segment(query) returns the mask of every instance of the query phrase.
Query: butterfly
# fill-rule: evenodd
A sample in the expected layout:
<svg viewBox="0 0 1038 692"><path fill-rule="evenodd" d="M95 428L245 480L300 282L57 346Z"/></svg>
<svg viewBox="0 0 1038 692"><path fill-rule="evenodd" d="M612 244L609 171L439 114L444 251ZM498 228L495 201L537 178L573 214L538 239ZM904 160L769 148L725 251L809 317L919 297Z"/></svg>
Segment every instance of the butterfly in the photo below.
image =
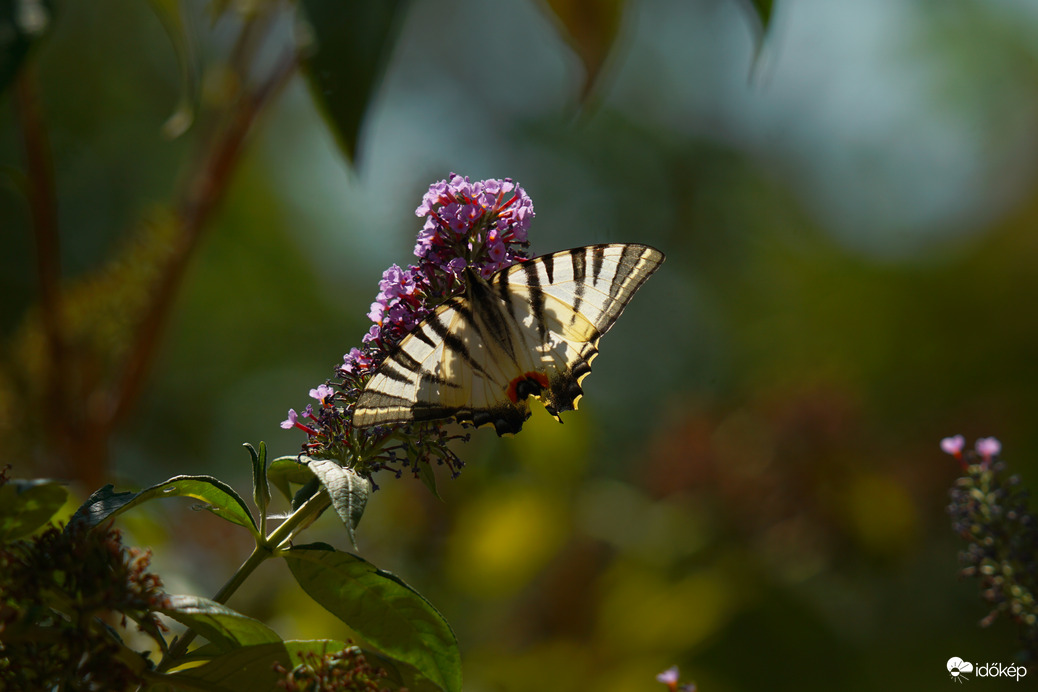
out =
<svg viewBox="0 0 1038 692"><path fill-rule="evenodd" d="M665 260L663 252L642 244L603 244L571 249L530 259L499 270L487 279L466 268L467 290L438 306L384 358L360 394L353 412L353 426L360 427L453 418L476 426L493 425L498 435L517 433L530 415L528 397L538 397L548 412L561 422L560 412L576 409L582 393L581 383L598 351L598 340L611 328L635 293Z"/></svg>

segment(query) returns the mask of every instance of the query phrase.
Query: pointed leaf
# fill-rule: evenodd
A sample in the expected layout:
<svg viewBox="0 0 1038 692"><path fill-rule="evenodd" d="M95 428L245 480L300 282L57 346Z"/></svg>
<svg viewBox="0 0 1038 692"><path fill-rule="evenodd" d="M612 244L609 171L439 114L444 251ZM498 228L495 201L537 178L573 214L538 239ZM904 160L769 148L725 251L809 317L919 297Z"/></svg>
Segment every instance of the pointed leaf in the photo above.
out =
<svg viewBox="0 0 1038 692"><path fill-rule="evenodd" d="M461 692L460 658L454 633L441 614L422 596L398 577L377 567L357 556L335 550L322 543L292 548L282 554L299 584L316 601L348 625L369 643L391 657L414 667L420 676L446 692Z"/></svg>
<svg viewBox="0 0 1038 692"><path fill-rule="evenodd" d="M0 486L0 542L17 539L28 535L45 524L64 505L69 491L56 481L43 479L25 480L14 479Z"/></svg>
<svg viewBox="0 0 1038 692"><path fill-rule="evenodd" d="M170 595L166 607L158 609L159 612L187 626L209 641L221 653L243 646L281 642L281 638L273 630L263 623L240 613L226 606L202 597L186 595Z"/></svg>
<svg viewBox="0 0 1038 692"><path fill-rule="evenodd" d="M345 526L352 545L356 548L355 531L363 514L371 488L371 481L348 468L341 466L335 461L323 459L310 459L308 465L329 494L333 507Z"/></svg>
<svg viewBox="0 0 1038 692"><path fill-rule="evenodd" d="M418 477L421 481L437 499L443 500L438 493L435 474L431 464L426 461L418 461Z"/></svg>
<svg viewBox="0 0 1038 692"><path fill-rule="evenodd" d="M294 493L291 489L291 484L304 485L315 477L313 473L306 464L300 461L297 456L283 456L273 460L267 468L267 478L282 494L287 500L292 501Z"/></svg>
<svg viewBox="0 0 1038 692"><path fill-rule="evenodd" d="M95 526L149 500L170 497L190 497L203 501L205 509L231 522L248 528L255 536L259 534L250 511L244 501L230 486L210 476L178 476L139 492L115 492L113 485L108 485L93 493L76 512L69 522L86 522L88 526Z"/></svg>
<svg viewBox="0 0 1038 692"><path fill-rule="evenodd" d="M304 66L315 100L320 106L348 160L356 159L359 133L373 96L384 74L385 68L398 35L407 4L406 0L302 0L300 4L303 14L301 21L310 44L301 48L307 52Z"/></svg>
<svg viewBox="0 0 1038 692"><path fill-rule="evenodd" d="M33 44L49 30L54 20L54 5L52 0L43 0L43 2L13 2L7 1L0 3L0 93L5 92L15 78L21 65Z"/></svg>
<svg viewBox="0 0 1038 692"><path fill-rule="evenodd" d="M586 74L583 92L585 98L597 79L620 30L624 12L625 0L546 0L546 4L564 29L566 38L584 65Z"/></svg>
<svg viewBox="0 0 1038 692"><path fill-rule="evenodd" d="M258 453L248 442L244 445L250 454L253 467L253 496L254 502L260 513L261 517L266 515L266 511L271 498L266 470L267 463L266 458L267 454L265 442L260 441Z"/></svg>

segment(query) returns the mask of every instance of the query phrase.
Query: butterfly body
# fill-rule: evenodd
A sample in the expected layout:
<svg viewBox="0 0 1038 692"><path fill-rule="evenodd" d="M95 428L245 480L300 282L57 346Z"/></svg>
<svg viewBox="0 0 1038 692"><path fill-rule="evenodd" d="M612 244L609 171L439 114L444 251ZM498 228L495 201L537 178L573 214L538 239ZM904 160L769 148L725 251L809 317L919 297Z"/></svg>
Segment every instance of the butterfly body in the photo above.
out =
<svg viewBox="0 0 1038 692"><path fill-rule="evenodd" d="M539 397L548 412L560 420L560 412L575 409L583 392L580 384L598 351L598 340L611 327L638 288L662 264L664 254L646 245L592 245L542 256L502 269L486 279L466 269L466 293L447 300L430 314L387 355L358 398L353 419L355 427L452 418L479 426L492 424L499 435L518 432L530 414L528 397Z"/></svg>

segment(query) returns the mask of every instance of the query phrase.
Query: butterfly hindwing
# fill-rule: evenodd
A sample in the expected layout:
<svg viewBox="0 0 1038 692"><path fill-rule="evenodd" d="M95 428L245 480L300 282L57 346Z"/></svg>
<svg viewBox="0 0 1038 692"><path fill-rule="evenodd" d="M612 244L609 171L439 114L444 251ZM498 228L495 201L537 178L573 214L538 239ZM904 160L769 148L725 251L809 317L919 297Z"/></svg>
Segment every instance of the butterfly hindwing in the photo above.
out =
<svg viewBox="0 0 1038 692"><path fill-rule="evenodd" d="M448 300L417 326L383 361L357 400L353 421L358 426L453 418L478 425L493 424L499 434L517 432L530 414L527 396L539 396L552 415L575 408L582 393L580 383L598 352L598 340L615 322L635 292L665 259L661 252L645 245L595 245L542 256L501 270L486 281L469 271L467 294Z"/></svg>
<svg viewBox="0 0 1038 692"><path fill-rule="evenodd" d="M497 359L487 354L489 341L474 314L468 298L455 297L440 306L411 332L383 361L359 397L354 411L353 424L358 427L371 425L442 419L452 417L479 425L501 422L499 429L518 429L529 415L528 408L503 401L500 393L507 387L508 381Z"/></svg>
<svg viewBox="0 0 1038 692"><path fill-rule="evenodd" d="M548 255L504 269L492 279L496 289L515 311L516 303L525 303L528 307L519 321L538 335L543 368L549 382L548 390L540 396L551 414L574 409L582 393L580 382L590 371L590 363L598 353L597 342L612 326L637 290L665 259L661 252L645 245L618 245L614 244L583 247Z"/></svg>

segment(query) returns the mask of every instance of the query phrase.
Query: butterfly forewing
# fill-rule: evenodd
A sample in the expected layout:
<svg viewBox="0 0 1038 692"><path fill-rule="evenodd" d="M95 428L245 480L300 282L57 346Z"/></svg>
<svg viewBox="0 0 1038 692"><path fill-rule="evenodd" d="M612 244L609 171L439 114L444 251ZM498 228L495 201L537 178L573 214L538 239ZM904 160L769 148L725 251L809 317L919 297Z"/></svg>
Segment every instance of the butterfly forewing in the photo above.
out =
<svg viewBox="0 0 1038 692"><path fill-rule="evenodd" d="M551 414L574 408L582 393L579 381L590 372L590 363L597 353L597 341L614 323L637 290L665 259L661 252L645 245L594 245L539 257L504 269L485 281L470 271L466 296L449 299L414 329L381 364L358 399L353 420L356 427L453 417L479 425L493 424L499 434L517 432L530 414L526 392L540 397Z"/></svg>

